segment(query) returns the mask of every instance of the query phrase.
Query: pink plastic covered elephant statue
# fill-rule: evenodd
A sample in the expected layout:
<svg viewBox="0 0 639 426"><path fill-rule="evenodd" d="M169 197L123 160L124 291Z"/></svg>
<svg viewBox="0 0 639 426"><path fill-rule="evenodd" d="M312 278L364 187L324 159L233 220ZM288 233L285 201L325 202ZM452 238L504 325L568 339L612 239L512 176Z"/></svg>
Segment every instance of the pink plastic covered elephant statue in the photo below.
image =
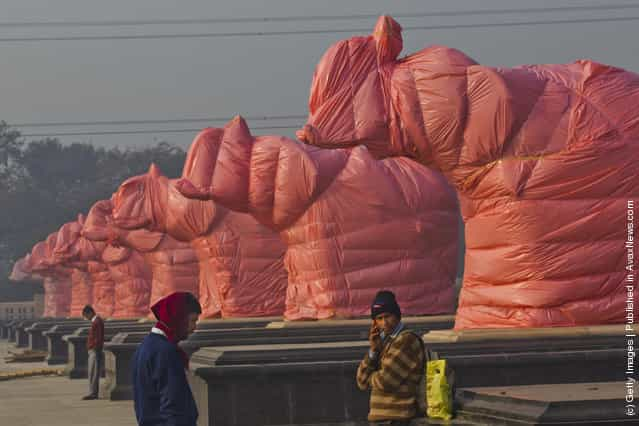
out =
<svg viewBox="0 0 639 426"><path fill-rule="evenodd" d="M251 317L283 315L287 278L283 263L285 247L277 234L259 223L250 215L231 211L211 201L202 201L185 198L175 187L175 181L164 177L156 166L152 165L148 173L131 179L124 183L113 197L115 206L115 223L125 229L144 229L148 231L163 233L174 240L189 243L197 255L199 266L199 293L204 317Z"/></svg>
<svg viewBox="0 0 639 426"><path fill-rule="evenodd" d="M457 247L457 208L454 193L439 174L431 172L407 158L376 161L363 146L350 150L322 150L278 136L253 137L243 119L237 117L223 129L206 129L197 136L189 152L184 170L184 178L176 186L188 197L214 200L237 211L250 213L261 223L278 232L287 246L286 261L288 284L285 315L287 319L316 319L363 316L370 312L370 303L377 291L386 288L394 290L405 314L446 314L454 309L454 285Z"/></svg>
<svg viewBox="0 0 639 426"><path fill-rule="evenodd" d="M639 75L617 68L583 59L567 65L528 65L512 68L497 68L481 65L458 50L436 45L399 59L402 43L401 26L390 17L382 16L372 35L340 41L329 48L315 69L309 103L310 113L307 124L297 136L310 145L333 148L365 144L378 158L402 154L441 171L457 191L465 224L466 238L465 274L456 319L456 328L571 326L625 322L627 296L637 289L636 281L627 283L629 261L625 243L629 236L627 217L639 195L639 108Z"/></svg>
<svg viewBox="0 0 639 426"><path fill-rule="evenodd" d="M112 206L110 200L101 200L94 204L88 214L82 230L81 242L87 245L100 248L99 259L106 267L114 284L113 292L114 296L114 308L113 317L120 318L132 318L149 316L152 276L151 269L144 259L142 254L131 248L109 243L107 237Z"/></svg>
<svg viewBox="0 0 639 426"><path fill-rule="evenodd" d="M163 297L175 291L186 291L191 292L197 296L198 292L198 268L195 253L187 243L180 242L163 233L139 229L130 230L120 225L127 220L120 216L120 211L116 209L117 202L106 201L96 204L92 209L94 215L90 221L88 216L82 233L87 239L130 249L140 254L150 269L152 278L151 287L151 293L148 302L150 306ZM151 315L147 308L146 315ZM133 212L134 218L137 213Z"/></svg>

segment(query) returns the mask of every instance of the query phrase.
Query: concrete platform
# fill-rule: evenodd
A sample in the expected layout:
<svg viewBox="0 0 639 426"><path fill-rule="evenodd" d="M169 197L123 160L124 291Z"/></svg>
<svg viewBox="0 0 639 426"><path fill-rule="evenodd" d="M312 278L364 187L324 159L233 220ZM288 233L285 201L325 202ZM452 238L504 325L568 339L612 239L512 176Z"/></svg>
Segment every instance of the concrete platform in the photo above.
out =
<svg viewBox="0 0 639 426"><path fill-rule="evenodd" d="M464 417L493 424L514 425L526 424L545 425L568 424L591 424L595 423L612 424L639 424L639 418L637 414L627 416L624 398L626 391L626 382L592 382L586 383L497 387L483 387L462 389L458 392L457 402L460 406L458 413ZM634 390L636 396L639 387L635 381Z"/></svg>

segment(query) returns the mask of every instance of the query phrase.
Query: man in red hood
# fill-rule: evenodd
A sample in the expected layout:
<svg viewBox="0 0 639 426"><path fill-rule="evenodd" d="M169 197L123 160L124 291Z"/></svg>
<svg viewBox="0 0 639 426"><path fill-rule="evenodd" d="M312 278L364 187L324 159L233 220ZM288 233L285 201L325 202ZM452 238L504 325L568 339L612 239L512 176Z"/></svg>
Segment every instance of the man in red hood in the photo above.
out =
<svg viewBox="0 0 639 426"><path fill-rule="evenodd" d="M198 318L201 313L201 306L193 294L186 292L175 292L155 303L151 309L157 320L149 335L142 342L133 357L133 381L136 418L140 426L196 426L198 412L185 372L188 367L188 356L178 345L179 341L186 339L195 329Z"/></svg>

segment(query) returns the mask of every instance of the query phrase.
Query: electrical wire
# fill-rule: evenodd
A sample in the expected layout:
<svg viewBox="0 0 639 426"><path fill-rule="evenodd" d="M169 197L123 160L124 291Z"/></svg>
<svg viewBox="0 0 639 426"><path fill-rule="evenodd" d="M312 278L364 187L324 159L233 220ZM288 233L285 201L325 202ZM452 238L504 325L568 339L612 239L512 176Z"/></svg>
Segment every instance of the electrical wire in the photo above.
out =
<svg viewBox="0 0 639 426"><path fill-rule="evenodd" d="M243 37L261 37L280 36L301 35L369 33L371 28L357 28L343 29L331 29L276 31L219 32L213 33L157 34L104 35L53 36L6 37L0 38L0 43L20 43L66 41L95 41L150 40L179 39L216 38ZM543 21L523 21L488 23L448 24L421 26L409 26L403 27L403 31L425 30L460 29L535 26L546 25L569 24L614 22L627 22L639 20L639 16L627 16L623 17L615 17L570 19Z"/></svg>

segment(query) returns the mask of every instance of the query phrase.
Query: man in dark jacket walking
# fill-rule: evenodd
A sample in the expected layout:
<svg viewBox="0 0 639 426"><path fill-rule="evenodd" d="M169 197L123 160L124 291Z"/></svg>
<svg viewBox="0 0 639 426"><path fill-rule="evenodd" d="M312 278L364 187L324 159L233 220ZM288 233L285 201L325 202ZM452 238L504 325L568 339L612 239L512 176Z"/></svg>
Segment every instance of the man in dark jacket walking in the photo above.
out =
<svg viewBox="0 0 639 426"><path fill-rule="evenodd" d="M136 418L140 426L196 426L198 411L190 388L188 384L185 371L188 367L188 358L185 352L178 346L178 342L187 338L195 329L198 317L201 312L200 304L190 292L176 292L157 302L151 309L158 321L138 348L133 358L133 382Z"/></svg>
<svg viewBox="0 0 639 426"><path fill-rule="evenodd" d="M104 321L96 313L92 306L86 305L83 309L82 314L85 319L91 321L91 324L87 340L88 362L89 394L81 398L84 400L91 400L98 399L99 393L99 382L104 363L103 344L104 346Z"/></svg>

